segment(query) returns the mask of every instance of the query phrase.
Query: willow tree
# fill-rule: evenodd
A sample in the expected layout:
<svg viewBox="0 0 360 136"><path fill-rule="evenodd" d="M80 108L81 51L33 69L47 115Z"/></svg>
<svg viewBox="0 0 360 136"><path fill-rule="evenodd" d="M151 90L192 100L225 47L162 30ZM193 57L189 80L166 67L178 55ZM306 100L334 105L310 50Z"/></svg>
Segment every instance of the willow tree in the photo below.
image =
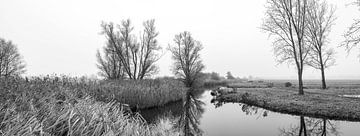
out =
<svg viewBox="0 0 360 136"><path fill-rule="evenodd" d="M6 41L5 39L1 38L0 39L0 78L3 77L18 76L24 73L25 71L25 63L23 59L18 50L17 46L15 45L10 41Z"/></svg>
<svg viewBox="0 0 360 136"><path fill-rule="evenodd" d="M333 48L329 48L328 45L329 41L328 36L331 30L332 25L333 25L335 20L334 13L335 12L334 8L328 5L326 1L314 0L309 0L309 8L307 8L308 16L307 15L308 20L307 27L306 36L310 46L310 53L309 58L306 63L312 67L321 71L322 83L322 89L326 89L325 69L335 64L335 60L334 55L335 53Z"/></svg>
<svg viewBox="0 0 360 136"><path fill-rule="evenodd" d="M125 73L127 78L134 79L142 79L153 75L158 72L158 68L155 64L160 58L161 47L158 43L157 39L158 33L155 27L155 21L153 20L144 21L143 26L144 28L139 37L132 34L133 28L129 19L127 20L123 20L119 26L115 28L113 23L104 23L101 25L103 30L102 32L105 36L108 42L107 43L110 54L115 55L117 61L121 64L123 72Z"/></svg>
<svg viewBox="0 0 360 136"><path fill-rule="evenodd" d="M303 87L303 79L302 79L305 63L304 63L309 51L308 46L304 43L304 39L306 24L306 16L307 0L267 0L267 7L266 16L262 25L262 29L269 33L274 39L273 45L274 53L277 59L278 63L286 63L293 64L297 67L297 71L299 86L299 94L304 94Z"/></svg>
<svg viewBox="0 0 360 136"><path fill-rule="evenodd" d="M169 46L169 50L170 50L172 54L172 58L174 61L173 68L172 70L174 74L184 82L187 87L193 87L195 82L199 79L201 72L204 68L206 66L204 66L200 57L200 52L203 48L201 43L193 38L190 33L186 31L174 36L176 37L174 39L175 44L171 46Z"/></svg>

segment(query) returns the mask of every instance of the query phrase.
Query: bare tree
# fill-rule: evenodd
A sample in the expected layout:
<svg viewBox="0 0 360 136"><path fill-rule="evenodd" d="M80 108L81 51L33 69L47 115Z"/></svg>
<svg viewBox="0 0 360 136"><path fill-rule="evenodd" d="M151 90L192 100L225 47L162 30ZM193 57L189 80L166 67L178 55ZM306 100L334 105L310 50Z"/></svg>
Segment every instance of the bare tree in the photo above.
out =
<svg viewBox="0 0 360 136"><path fill-rule="evenodd" d="M10 41L6 41L5 39L1 38L0 39L0 78L2 77L17 76L23 74L25 71L25 64L22 57L18 51L18 49L16 45L15 45Z"/></svg>
<svg viewBox="0 0 360 136"><path fill-rule="evenodd" d="M199 126L200 124L199 120L204 112L205 111L203 107L205 103L196 98L195 94L191 93L195 91L196 90L189 90L187 91L186 96L183 102L179 119L178 120L175 124L175 128L176 128L180 131L180 135L183 136L202 136L203 134L203 132Z"/></svg>
<svg viewBox="0 0 360 136"><path fill-rule="evenodd" d="M122 64L121 63L115 53L113 53L114 48L113 44L112 46L110 41L109 43L108 41L107 46L106 45L103 49L103 54L102 56L98 49L96 56L98 64L97 65L97 66L99 69L100 70L99 75L107 79L122 79L125 77L125 73L124 73Z"/></svg>
<svg viewBox="0 0 360 136"><path fill-rule="evenodd" d="M116 31L113 23L102 23L103 33L106 37L108 41L108 45L112 46L110 52L116 55L117 59L122 64L123 70L126 74L128 78L133 79L143 79L144 77L148 77L158 72L158 68L154 63L159 60L161 56L160 55L161 48L158 43L156 39L159 33L156 31L155 26L154 20L149 20L143 23L144 29L140 35L139 42L136 36L132 34L133 28L129 19L122 21L121 25L119 25Z"/></svg>
<svg viewBox="0 0 360 136"><path fill-rule="evenodd" d="M360 42L360 19L356 19L354 23L350 26L348 30L344 35L345 40L344 41L341 46L345 47L345 49L348 53L353 49L357 47L360 47L359 44ZM360 0L356 0L356 2L354 2L355 5L360 6ZM360 53L359 53L358 57L360 58ZM359 49L360 52L360 48Z"/></svg>
<svg viewBox="0 0 360 136"><path fill-rule="evenodd" d="M267 0L268 4L266 13L266 17L263 24L262 29L268 32L270 36L275 37L273 44L274 53L277 59L278 63L282 63L286 62L290 64L295 64L297 69L298 78L299 86L299 94L304 94L303 87L303 80L302 78L305 61L308 54L309 50L307 46L304 42L304 36L306 25L306 16L307 0Z"/></svg>
<svg viewBox="0 0 360 136"><path fill-rule="evenodd" d="M329 120L325 119L309 118L305 118L304 116L300 116L300 120L299 125L290 125L290 127L285 129L285 128L280 129L280 136L302 136L300 135L309 136L323 136L330 135L339 136L340 134L340 132L338 130L338 124L335 123Z"/></svg>
<svg viewBox="0 0 360 136"><path fill-rule="evenodd" d="M329 7L326 1L314 0L309 0L309 8L307 8L308 16L308 21L307 25L306 38L309 43L310 47L310 51L309 58L305 63L316 69L318 69L321 71L322 83L322 89L326 89L325 73L325 69L335 64L335 60L334 55L335 53L333 48L328 48L328 36L336 18L334 16L335 11L333 7Z"/></svg>
<svg viewBox="0 0 360 136"><path fill-rule="evenodd" d="M173 46L169 46L169 50L171 51L173 60L174 60L173 69L174 74L178 77L183 80L183 81L187 87L193 87L194 83L198 80L202 70L203 70L205 66L204 66L200 57L200 52L203 48L201 43L193 38L190 33L186 31L174 36L176 37L174 39L175 44Z"/></svg>

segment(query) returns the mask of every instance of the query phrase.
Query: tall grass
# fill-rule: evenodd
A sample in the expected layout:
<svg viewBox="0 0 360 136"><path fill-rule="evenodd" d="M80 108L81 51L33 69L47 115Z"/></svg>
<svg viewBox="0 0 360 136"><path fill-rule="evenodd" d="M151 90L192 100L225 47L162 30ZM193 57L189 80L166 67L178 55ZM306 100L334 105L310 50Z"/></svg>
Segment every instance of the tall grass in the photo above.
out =
<svg viewBox="0 0 360 136"><path fill-rule="evenodd" d="M95 96L96 99L103 101L115 100L122 103L126 103L132 106L136 106L139 108L146 108L163 105L167 103L180 100L185 97L187 88L186 90L185 86L181 82L173 79L148 79L144 80L138 80L134 81L130 80L118 80L105 82L100 84L99 88L96 90L92 89L88 89L91 96Z"/></svg>
<svg viewBox="0 0 360 136"><path fill-rule="evenodd" d="M126 104L128 104L133 107L144 108L159 106L174 101L178 101L185 97L187 88L183 84L183 83L177 80L168 78L137 80L108 80L108 81L85 78L73 78L64 76L62 77L46 77L33 77L24 79L20 78L0 79L0 87L4 88L4 90L0 92L0 102L6 99L14 99L14 96L24 93L28 97L38 99L42 96L57 93L61 93L61 90L73 90L78 97L82 97L84 95L88 95L94 98L98 101L106 102L115 101Z"/></svg>
<svg viewBox="0 0 360 136"><path fill-rule="evenodd" d="M17 78L0 79L0 135L82 135L132 135L136 136L155 135L178 135L171 127L166 127L162 124L147 125L140 115L131 115L129 110L121 103L126 102L146 106L152 106L176 99L181 96L180 94L176 95L164 89L179 85L172 82L174 84L164 84L171 81L154 80L142 81L144 82L137 81L133 83L130 81L101 81L84 78L54 77L34 77L29 79ZM145 98L147 92L149 97L156 98L170 97L171 99L151 101L150 98ZM155 95L160 93L160 97ZM125 99L126 94L129 98ZM137 84L142 87L136 87ZM147 90L142 93L141 90ZM162 92L154 92L158 90Z"/></svg>
<svg viewBox="0 0 360 136"><path fill-rule="evenodd" d="M0 117L1 122L0 127L0 135L8 136L17 135L67 135L71 136L76 135L94 135L98 136L102 135L107 136L111 135L154 136L161 136L174 135L177 133L170 127L164 127L160 124L148 125L142 120L141 116L132 116L124 111L120 103L114 102L107 103L97 102L88 97L84 99L77 99L75 103L65 101L59 102L54 99L47 103L42 103L41 106L34 108L33 102L29 104L33 107L29 110L23 111L17 111L15 105L1 106Z"/></svg>

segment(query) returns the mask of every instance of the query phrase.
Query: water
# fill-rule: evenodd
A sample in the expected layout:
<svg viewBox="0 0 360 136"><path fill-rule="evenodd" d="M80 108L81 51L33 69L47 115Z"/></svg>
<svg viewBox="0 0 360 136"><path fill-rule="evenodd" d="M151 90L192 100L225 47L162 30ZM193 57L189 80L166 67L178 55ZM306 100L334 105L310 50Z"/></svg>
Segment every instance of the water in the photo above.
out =
<svg viewBox="0 0 360 136"><path fill-rule="evenodd" d="M354 98L360 98L360 95L340 95L340 96Z"/></svg>
<svg viewBox="0 0 360 136"><path fill-rule="evenodd" d="M180 128L182 131L193 134L209 136L237 136L241 135L246 136L286 136L299 135L300 132L303 136L305 131L308 136L320 136L324 134L327 136L358 136L360 131L360 123L358 122L338 121L290 115L273 112L260 108L239 103L216 103L218 104L210 103L213 97L210 95L210 91L204 91L195 93L188 93L186 100L187 101L171 103L163 107L139 111L149 123L154 123L159 118L171 118L175 123L175 127Z"/></svg>

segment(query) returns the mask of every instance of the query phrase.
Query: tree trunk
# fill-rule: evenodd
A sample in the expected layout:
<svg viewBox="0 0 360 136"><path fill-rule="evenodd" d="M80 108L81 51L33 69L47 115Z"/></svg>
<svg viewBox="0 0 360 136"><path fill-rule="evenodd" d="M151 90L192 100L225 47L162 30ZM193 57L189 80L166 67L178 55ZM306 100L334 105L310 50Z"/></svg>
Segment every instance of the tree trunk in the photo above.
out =
<svg viewBox="0 0 360 136"><path fill-rule="evenodd" d="M321 136L326 136L326 119L323 119L323 131Z"/></svg>
<svg viewBox="0 0 360 136"><path fill-rule="evenodd" d="M322 64L321 69L322 83L322 89L326 89L327 88L325 78L325 71L323 66Z"/></svg>
<svg viewBox="0 0 360 136"><path fill-rule="evenodd" d="M303 86L302 72L299 68L298 70L298 75L299 89L299 95L304 95Z"/></svg>
<svg viewBox="0 0 360 136"><path fill-rule="evenodd" d="M307 136L307 132L306 127L304 116L301 116L300 119L300 125L299 136L301 136L303 133L304 135L303 136Z"/></svg>

